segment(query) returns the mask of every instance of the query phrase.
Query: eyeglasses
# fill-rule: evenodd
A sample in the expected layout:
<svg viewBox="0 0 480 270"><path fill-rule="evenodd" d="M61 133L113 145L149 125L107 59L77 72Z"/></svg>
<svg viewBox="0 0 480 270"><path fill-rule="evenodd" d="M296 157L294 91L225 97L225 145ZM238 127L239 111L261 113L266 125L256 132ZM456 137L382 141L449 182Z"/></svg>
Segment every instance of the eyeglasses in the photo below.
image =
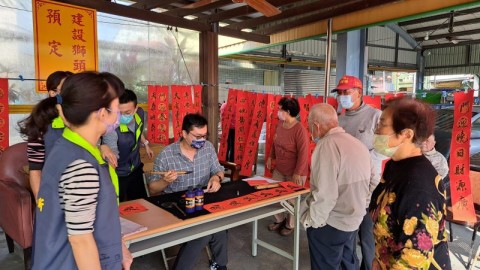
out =
<svg viewBox="0 0 480 270"><path fill-rule="evenodd" d="M188 133L191 134L195 139L199 140L203 139L207 139L208 137L208 133L204 135L196 135L192 133Z"/></svg>

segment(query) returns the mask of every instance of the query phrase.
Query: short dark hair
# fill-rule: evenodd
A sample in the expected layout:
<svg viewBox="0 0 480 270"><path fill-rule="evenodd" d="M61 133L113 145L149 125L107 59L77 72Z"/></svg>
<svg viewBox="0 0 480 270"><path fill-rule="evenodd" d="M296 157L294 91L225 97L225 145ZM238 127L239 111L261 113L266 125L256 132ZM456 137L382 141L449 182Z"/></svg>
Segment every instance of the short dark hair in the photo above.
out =
<svg viewBox="0 0 480 270"><path fill-rule="evenodd" d="M284 97L282 98L281 98L278 104L278 105L282 107L282 110L289 112L289 115L293 117L297 117L300 111L300 107L298 102L297 99L293 98Z"/></svg>
<svg viewBox="0 0 480 270"><path fill-rule="evenodd" d="M136 105L137 107L137 97L135 93L131 90L129 89L125 89L124 93L120 96L119 101L120 104L125 104L131 102L133 102L135 107Z"/></svg>
<svg viewBox="0 0 480 270"><path fill-rule="evenodd" d="M103 73L94 72L90 71L86 71L69 76L65 81L62 87L62 102L61 107L66 120L71 124L76 126L84 124L92 112L97 111L102 108L108 108L113 100L119 96L117 90L109 82L110 75Z"/></svg>
<svg viewBox="0 0 480 270"><path fill-rule="evenodd" d="M203 116L197 113L195 114L188 114L184 117L182 125L182 130L186 131L188 134L194 127L198 128L201 128L207 125L208 125L208 123L207 119Z"/></svg>
<svg viewBox="0 0 480 270"><path fill-rule="evenodd" d="M412 142L419 144L426 140L429 136L433 134L435 122L435 112L431 106L421 101L407 97L395 98L387 102L385 110L391 110L392 114L392 127L396 135L399 134L405 129L412 129L414 132L414 136Z"/></svg>
<svg viewBox="0 0 480 270"><path fill-rule="evenodd" d="M55 71L49 75L46 81L46 86L48 91L57 91L57 89L61 81L65 78L71 75L73 75L73 73L69 71Z"/></svg>

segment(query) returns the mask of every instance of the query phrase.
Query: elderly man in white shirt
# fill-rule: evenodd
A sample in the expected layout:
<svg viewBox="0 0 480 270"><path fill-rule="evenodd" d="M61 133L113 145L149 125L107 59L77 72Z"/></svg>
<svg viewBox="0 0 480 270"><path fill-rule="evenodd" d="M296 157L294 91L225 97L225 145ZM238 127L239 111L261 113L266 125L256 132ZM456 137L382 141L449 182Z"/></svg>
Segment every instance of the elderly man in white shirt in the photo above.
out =
<svg viewBox="0 0 480 270"><path fill-rule="evenodd" d="M427 140L423 142L421 146L421 150L425 157L431 162L433 166L441 177L442 179L446 177L448 175L449 171L449 166L447 161L445 157L439 152L435 149L435 143L436 145L435 136L432 134Z"/></svg>
<svg viewBox="0 0 480 270"><path fill-rule="evenodd" d="M338 269L357 270L358 264L354 254L356 232L366 212L365 205L369 190L369 186L372 170L371 158L367 147L339 126L336 112L333 107L327 104L317 104L311 108L308 121L312 136L316 142L316 146L312 155L311 182L311 192L302 204L301 221L307 232L309 244L311 263L311 269Z"/></svg>

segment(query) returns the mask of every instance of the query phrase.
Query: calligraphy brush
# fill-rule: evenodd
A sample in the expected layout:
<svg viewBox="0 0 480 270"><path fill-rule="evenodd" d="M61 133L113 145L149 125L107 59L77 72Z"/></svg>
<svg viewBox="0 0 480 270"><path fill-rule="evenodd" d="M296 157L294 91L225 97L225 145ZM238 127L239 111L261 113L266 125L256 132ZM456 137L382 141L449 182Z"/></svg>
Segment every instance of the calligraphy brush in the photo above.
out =
<svg viewBox="0 0 480 270"><path fill-rule="evenodd" d="M149 174L160 175L164 175L168 173L168 171L150 171ZM186 174L190 174L194 172L192 171L176 171L177 174L181 175Z"/></svg>

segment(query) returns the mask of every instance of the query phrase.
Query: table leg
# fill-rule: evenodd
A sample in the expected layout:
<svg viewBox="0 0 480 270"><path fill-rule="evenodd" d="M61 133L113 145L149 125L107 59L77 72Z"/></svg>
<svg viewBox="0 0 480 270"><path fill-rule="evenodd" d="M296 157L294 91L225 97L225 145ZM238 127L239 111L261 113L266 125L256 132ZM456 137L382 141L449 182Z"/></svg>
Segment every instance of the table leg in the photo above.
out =
<svg viewBox="0 0 480 270"><path fill-rule="evenodd" d="M299 255L300 229L300 221L299 223L300 217L300 210L301 196L297 196L295 206L294 213L295 221L294 234L294 238L293 259L293 268L294 270L298 270L299 266Z"/></svg>
<svg viewBox="0 0 480 270"><path fill-rule="evenodd" d="M252 226L253 224L252 235L252 256L254 256L254 258L257 254L257 250L258 230L258 220L254 220Z"/></svg>

